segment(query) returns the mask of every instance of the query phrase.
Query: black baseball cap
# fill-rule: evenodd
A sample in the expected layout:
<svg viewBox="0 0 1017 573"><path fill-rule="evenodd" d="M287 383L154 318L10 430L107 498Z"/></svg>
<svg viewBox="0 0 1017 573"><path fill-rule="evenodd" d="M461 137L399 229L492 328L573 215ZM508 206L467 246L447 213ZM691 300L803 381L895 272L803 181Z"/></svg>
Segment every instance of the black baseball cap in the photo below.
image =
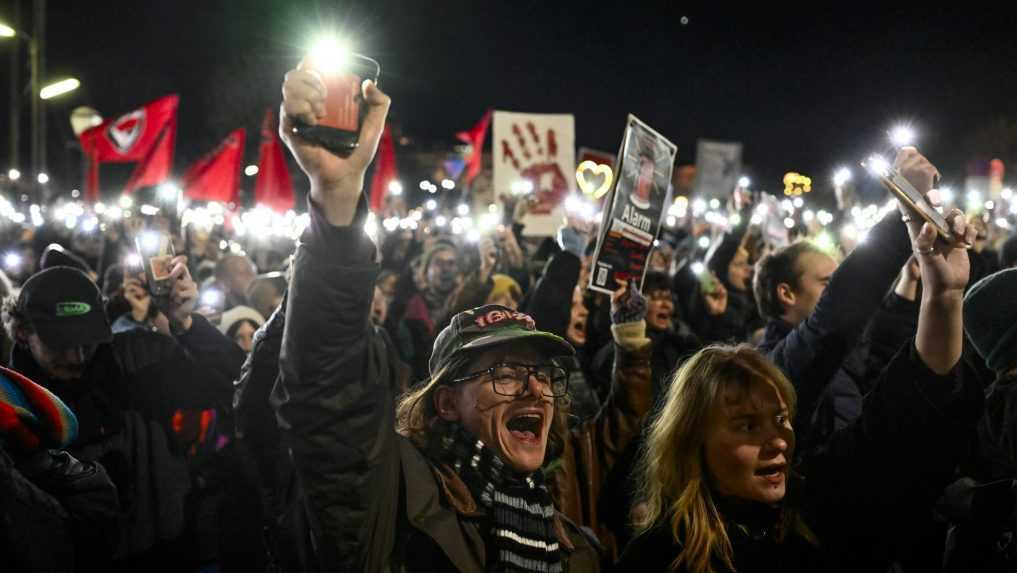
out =
<svg viewBox="0 0 1017 573"><path fill-rule="evenodd" d="M109 321L104 309L104 301L97 285L83 272L72 267L58 266L46 269L30 277L23 286L18 299L17 308L26 315L35 331L46 346L58 350L84 345L90 345L108 342L113 338Z"/></svg>
<svg viewBox="0 0 1017 573"><path fill-rule="evenodd" d="M512 342L524 341L536 345L553 358L574 356L575 350L566 340L552 333L537 330L533 319L528 315L500 305L487 305L461 312L454 316L451 322L436 338L429 364L429 373L433 376L452 363L463 351L487 348Z"/></svg>

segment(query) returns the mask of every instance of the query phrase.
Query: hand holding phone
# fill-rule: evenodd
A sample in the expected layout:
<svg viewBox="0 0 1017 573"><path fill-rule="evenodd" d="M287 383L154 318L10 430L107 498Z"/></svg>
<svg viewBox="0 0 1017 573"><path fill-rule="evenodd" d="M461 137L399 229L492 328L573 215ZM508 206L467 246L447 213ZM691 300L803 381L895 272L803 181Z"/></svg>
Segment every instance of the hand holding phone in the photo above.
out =
<svg viewBox="0 0 1017 573"><path fill-rule="evenodd" d="M317 75L325 89L320 108L324 113L312 124L298 122L293 130L302 137L340 155L347 155L359 146L361 127L367 112L361 87L365 79L377 84L380 73L380 64L371 58L353 53L333 43L305 57L298 68L309 71Z"/></svg>
<svg viewBox="0 0 1017 573"><path fill-rule="evenodd" d="M361 121L358 145L347 154L337 154L321 144L298 133L300 126L314 126L326 116L325 98L327 90L319 74L309 70L297 69L287 73L283 86L283 101L280 114L280 135L311 182L311 198L323 209L326 219L333 225L348 226L352 220L363 186L366 169L374 157L382 134L391 100L372 81L364 81L360 88L366 111Z"/></svg>
<svg viewBox="0 0 1017 573"><path fill-rule="evenodd" d="M147 281L147 287L152 296L158 298L167 298L172 290L171 270L171 263L175 254L172 239L168 234L155 231L148 231L138 234L135 238L135 243Z"/></svg>

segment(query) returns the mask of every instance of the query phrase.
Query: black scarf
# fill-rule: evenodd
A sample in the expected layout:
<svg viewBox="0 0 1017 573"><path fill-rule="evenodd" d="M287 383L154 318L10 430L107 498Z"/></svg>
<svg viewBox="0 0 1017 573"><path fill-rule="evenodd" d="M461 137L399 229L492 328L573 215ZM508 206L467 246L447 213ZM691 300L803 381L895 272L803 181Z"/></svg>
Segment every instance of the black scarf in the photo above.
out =
<svg viewBox="0 0 1017 573"><path fill-rule="evenodd" d="M466 485L478 503L487 510L489 518L488 538L493 547L488 553L488 570L494 572L520 572L529 571L559 573L563 571L560 548L553 521L555 510L542 473L538 471L528 476L519 476L506 466L503 461L480 441L456 424L456 429L443 439L439 454L440 461L453 468Z"/></svg>

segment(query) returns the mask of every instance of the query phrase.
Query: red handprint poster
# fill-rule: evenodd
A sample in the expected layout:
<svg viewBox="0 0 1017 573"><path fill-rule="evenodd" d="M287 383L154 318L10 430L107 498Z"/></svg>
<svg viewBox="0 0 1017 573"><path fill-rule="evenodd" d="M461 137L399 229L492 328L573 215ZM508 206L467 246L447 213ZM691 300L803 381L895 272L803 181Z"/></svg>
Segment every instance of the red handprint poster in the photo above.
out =
<svg viewBox="0 0 1017 573"><path fill-rule="evenodd" d="M496 195L518 193L532 194L532 204L523 222L525 236L552 236L562 222L564 198L575 188L574 116L567 114L536 114L495 111L493 115L493 184Z"/></svg>
<svg viewBox="0 0 1017 573"><path fill-rule="evenodd" d="M641 287L650 254L669 200L671 176L677 149L674 144L634 116L630 114L617 161L618 173L614 187L607 197L601 229L590 277L589 289L610 294L619 287L618 281L638 280Z"/></svg>

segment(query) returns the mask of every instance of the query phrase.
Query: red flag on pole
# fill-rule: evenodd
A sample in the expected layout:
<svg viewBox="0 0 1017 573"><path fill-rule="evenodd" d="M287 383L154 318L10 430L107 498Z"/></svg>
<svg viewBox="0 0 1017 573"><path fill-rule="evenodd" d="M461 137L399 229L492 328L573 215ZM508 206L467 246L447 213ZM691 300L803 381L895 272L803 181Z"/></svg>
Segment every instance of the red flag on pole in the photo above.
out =
<svg viewBox="0 0 1017 573"><path fill-rule="evenodd" d="M378 213L382 210L389 185L398 178L395 160L394 145L390 127L386 124L381 138L373 175L370 194L370 207L373 212Z"/></svg>
<svg viewBox="0 0 1017 573"><path fill-rule="evenodd" d="M144 159L138 164L124 189L124 193L130 193L142 187L156 185L169 179L171 171L176 132L176 118L164 127L159 139Z"/></svg>
<svg viewBox="0 0 1017 573"><path fill-rule="evenodd" d="M277 211L284 212L294 207L295 203L293 185L285 159L281 143L276 132L273 112L270 108L265 115L261 129L261 139L257 178L255 184L255 201L260 204L264 204Z"/></svg>
<svg viewBox="0 0 1017 573"><path fill-rule="evenodd" d="M242 162L246 132L242 127L230 134L213 152L209 153L188 169L182 180L183 195L191 199L217 201L225 203L234 202L238 199L239 192L240 167Z"/></svg>
<svg viewBox="0 0 1017 573"><path fill-rule="evenodd" d="M82 133L80 139L83 151L91 163L86 181L86 198L93 201L98 195L98 175L99 163L108 162L142 162L153 155L153 149L166 140L166 132L172 130L174 137L168 138L169 149L161 149L162 153L158 159L168 165L172 160L172 144L175 139L175 122L179 99L175 94L158 99L115 119L107 121ZM137 176L143 175L136 171Z"/></svg>
<svg viewBox="0 0 1017 573"><path fill-rule="evenodd" d="M467 166L465 176L465 182L468 186L480 171L483 145L491 119L491 110L487 110L483 117L469 130L457 133L456 136L460 141L470 145L472 149L470 155L466 161Z"/></svg>

